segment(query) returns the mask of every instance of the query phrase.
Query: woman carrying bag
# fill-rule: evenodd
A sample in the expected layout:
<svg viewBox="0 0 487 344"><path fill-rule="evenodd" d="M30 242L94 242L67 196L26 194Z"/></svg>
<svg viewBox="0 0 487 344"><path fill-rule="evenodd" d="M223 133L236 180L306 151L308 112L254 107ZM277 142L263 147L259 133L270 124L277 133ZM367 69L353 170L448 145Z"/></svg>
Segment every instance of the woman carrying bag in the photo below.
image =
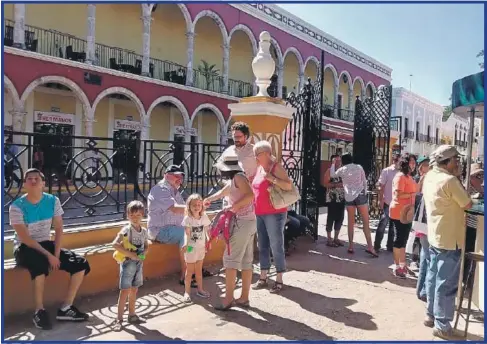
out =
<svg viewBox="0 0 487 344"><path fill-rule="evenodd" d="M259 253L259 261L261 271L259 281L254 285L253 289L263 289L268 287L268 272L271 266L271 249L277 273L276 280L271 289L271 293L277 293L281 291L283 286L283 274L286 270L285 251L284 230L287 218L287 207L298 200L297 191L283 167L272 155L272 149L270 143L266 141L260 141L255 144L253 149L258 165L257 171L252 183L252 186L254 194L255 212L257 216L257 229Z"/></svg>

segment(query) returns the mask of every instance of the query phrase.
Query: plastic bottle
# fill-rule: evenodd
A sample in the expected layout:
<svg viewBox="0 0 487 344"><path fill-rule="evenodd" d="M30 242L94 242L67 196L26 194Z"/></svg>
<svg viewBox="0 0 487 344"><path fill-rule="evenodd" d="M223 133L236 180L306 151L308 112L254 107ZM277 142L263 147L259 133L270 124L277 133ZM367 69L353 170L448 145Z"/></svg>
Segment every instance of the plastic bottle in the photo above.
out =
<svg viewBox="0 0 487 344"><path fill-rule="evenodd" d="M187 253L191 253L193 249L193 247L191 246L187 246Z"/></svg>
<svg viewBox="0 0 487 344"><path fill-rule="evenodd" d="M139 254L138 256L140 260L143 260L141 261L145 260L146 256L143 254Z"/></svg>

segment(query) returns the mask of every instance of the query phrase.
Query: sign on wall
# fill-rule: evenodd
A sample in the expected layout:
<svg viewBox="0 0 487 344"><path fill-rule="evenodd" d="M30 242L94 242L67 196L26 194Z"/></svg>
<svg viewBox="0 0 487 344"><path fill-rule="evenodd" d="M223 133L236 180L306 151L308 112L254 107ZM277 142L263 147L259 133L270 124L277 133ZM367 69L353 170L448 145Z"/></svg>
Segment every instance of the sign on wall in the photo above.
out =
<svg viewBox="0 0 487 344"><path fill-rule="evenodd" d="M34 122L46 123L57 124L70 125L74 126L75 124L74 114L68 114L56 112L55 112L34 111Z"/></svg>
<svg viewBox="0 0 487 344"><path fill-rule="evenodd" d="M114 128L114 130L130 130L139 131L141 130L141 126L139 122L132 121L126 120L115 119Z"/></svg>

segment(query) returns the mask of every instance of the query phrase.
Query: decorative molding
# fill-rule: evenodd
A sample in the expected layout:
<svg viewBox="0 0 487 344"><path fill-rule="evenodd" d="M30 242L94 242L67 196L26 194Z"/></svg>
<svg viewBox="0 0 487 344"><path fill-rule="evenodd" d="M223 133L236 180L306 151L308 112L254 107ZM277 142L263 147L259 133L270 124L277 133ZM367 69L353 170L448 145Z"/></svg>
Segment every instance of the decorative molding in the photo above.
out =
<svg viewBox="0 0 487 344"><path fill-rule="evenodd" d="M251 143L255 144L256 143L260 141L264 141L264 140L269 142L272 148L272 153L275 157L276 156L278 155L279 149L282 145L282 139L280 135L279 134L271 133L266 133L259 132L255 133L251 133Z"/></svg>
<svg viewBox="0 0 487 344"><path fill-rule="evenodd" d="M362 53L341 41L306 22L274 4L254 3L249 4L231 4L229 5L236 8L284 31L316 47L334 55L358 67L382 78L390 82L392 79L392 69L388 67L369 56Z"/></svg>
<svg viewBox="0 0 487 344"><path fill-rule="evenodd" d="M314 62L317 69L319 70L321 64L317 57L316 57L313 55L312 55L308 57L304 63L304 68L306 68L306 67L310 61Z"/></svg>
<svg viewBox="0 0 487 344"><path fill-rule="evenodd" d="M324 72L326 72L327 69L331 70L334 76L335 87L336 86L337 86L339 81L338 76L338 74L336 68L331 64L326 64L324 68Z"/></svg>
<svg viewBox="0 0 487 344"><path fill-rule="evenodd" d="M356 81L360 81L359 82L361 86L361 98L363 98L363 94L366 92L366 88L365 83L361 77L360 76L356 76L352 84L352 89L353 89L356 82Z"/></svg>
<svg viewBox="0 0 487 344"><path fill-rule="evenodd" d="M188 111L187 110L183 103L177 98L173 96L162 96L153 101L148 110L146 113L147 114L147 118L150 119L152 112L156 106L162 103L166 102L171 104L175 106L180 112L183 118L184 122L184 126L188 128L191 126L191 122Z"/></svg>
<svg viewBox="0 0 487 344"><path fill-rule="evenodd" d="M283 62L284 62L287 55L287 54L292 53L294 54L298 62L299 68L299 73L304 72L304 67L305 67L303 59L301 53L294 47L289 47L285 52L283 56Z"/></svg>
<svg viewBox="0 0 487 344"><path fill-rule="evenodd" d="M216 13L214 11L208 10L203 10L197 14L193 21L191 29L191 32L195 33L195 28L198 21L200 19L204 17L209 17L213 19L219 28L222 34L222 39L223 45L228 44L228 33L225 26L224 22L220 16Z"/></svg>
<svg viewBox="0 0 487 344"><path fill-rule="evenodd" d="M20 103L23 105L27 99L30 94L39 86L43 85L47 83L58 83L63 85L67 87L74 93L81 103L83 107L83 112L84 116L89 117L91 112L91 107L88 98L82 89L73 81L69 79L62 76L44 76L39 78L32 81L25 89L20 99Z"/></svg>
<svg viewBox="0 0 487 344"><path fill-rule="evenodd" d="M130 73L123 72L99 66L89 65L84 63L51 56L5 46L4 49L4 53L9 53L13 55L25 57L55 63L61 65L77 68L88 71L91 71L138 81L150 83L166 87L192 92L209 96L216 97L237 102L240 98L235 97L214 92L200 89L189 86L182 85ZM191 72L188 76L192 76Z"/></svg>
<svg viewBox="0 0 487 344"><path fill-rule="evenodd" d="M107 96L113 94L121 94L129 98L134 102L137 109L139 113L141 123L143 123L145 116L146 118L146 113L143 104L139 98L130 90L126 88L122 87L111 87L104 90L99 93L93 103L92 109L91 118L94 118L97 106L100 101Z"/></svg>
<svg viewBox="0 0 487 344"><path fill-rule="evenodd" d="M228 108L230 109L232 116L243 116L241 115L250 116L255 116L270 115L268 116L287 118L285 119L291 120L295 109L289 105L277 104L270 102L247 102L245 103L238 103L228 104Z"/></svg>
<svg viewBox="0 0 487 344"><path fill-rule="evenodd" d="M241 31L247 34L248 37L251 43L252 47L253 56L257 55L258 47L257 42L255 37L249 27L243 24L238 24L234 27L233 27L229 34L228 43L230 44L233 34L237 31Z"/></svg>
<svg viewBox="0 0 487 344"><path fill-rule="evenodd" d="M192 127L194 120L199 112L199 111L204 110L209 110L213 112L216 116L219 122L220 126L220 128L224 128L226 123L225 119L222 113L219 108L212 104L208 103L203 103L205 104L201 104L194 110L190 119L190 123L189 127Z"/></svg>

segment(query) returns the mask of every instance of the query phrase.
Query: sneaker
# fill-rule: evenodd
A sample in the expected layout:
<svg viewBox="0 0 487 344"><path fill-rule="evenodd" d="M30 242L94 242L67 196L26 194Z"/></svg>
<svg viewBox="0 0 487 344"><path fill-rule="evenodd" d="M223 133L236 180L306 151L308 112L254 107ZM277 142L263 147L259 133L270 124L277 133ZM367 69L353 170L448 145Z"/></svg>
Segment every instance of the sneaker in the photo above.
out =
<svg viewBox="0 0 487 344"><path fill-rule="evenodd" d="M436 328L433 331L433 336L449 341L457 341L461 339L463 338L455 332L453 329L451 329L447 331L440 330Z"/></svg>
<svg viewBox="0 0 487 344"><path fill-rule="evenodd" d="M69 306L71 307L64 311L61 309L58 310L56 319L58 320L67 321L84 321L88 320L89 316L89 315L80 311L74 306Z"/></svg>
<svg viewBox="0 0 487 344"><path fill-rule="evenodd" d="M41 309L36 312L33 317L33 320L35 327L44 330L50 330L52 329L52 325L49 318L47 311L43 309Z"/></svg>
<svg viewBox="0 0 487 344"><path fill-rule="evenodd" d="M424 320L423 321L424 326L432 328L434 327L434 318L429 316L426 316Z"/></svg>
<svg viewBox="0 0 487 344"><path fill-rule="evenodd" d="M400 278L406 278L406 269L401 267L396 267L393 272L393 275Z"/></svg>
<svg viewBox="0 0 487 344"><path fill-rule="evenodd" d="M186 303L190 303L192 302L191 297L189 294L185 293L183 297L183 302Z"/></svg>

